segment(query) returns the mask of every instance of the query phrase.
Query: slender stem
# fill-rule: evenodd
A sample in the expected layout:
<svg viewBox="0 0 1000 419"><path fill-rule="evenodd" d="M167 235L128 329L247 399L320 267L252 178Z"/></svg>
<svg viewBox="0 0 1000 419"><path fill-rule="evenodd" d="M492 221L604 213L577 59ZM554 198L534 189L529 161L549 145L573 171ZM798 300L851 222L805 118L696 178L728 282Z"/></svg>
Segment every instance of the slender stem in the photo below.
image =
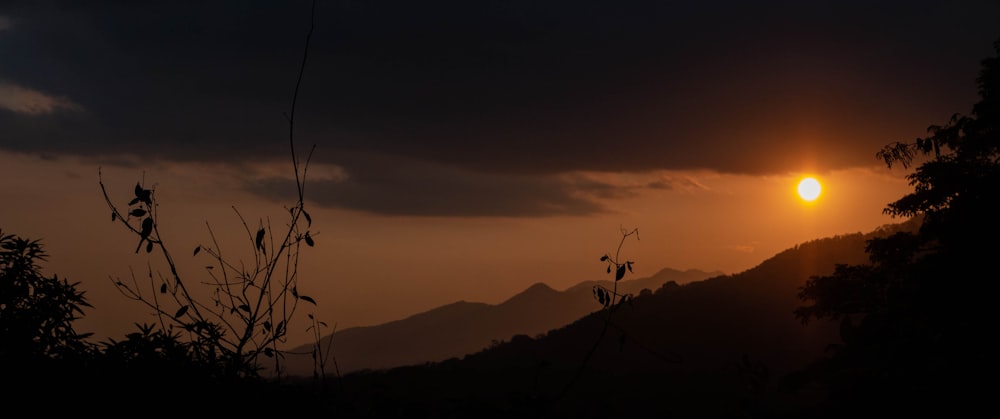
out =
<svg viewBox="0 0 1000 419"><path fill-rule="evenodd" d="M617 268L614 270L616 277L613 287L612 295L607 298L611 298L611 304L604 308L606 315L604 318L604 323L598 336L585 355L584 359L571 380L562 390L557 396L555 400L560 400L569 392L582 376L590 360L600 345L610 326L612 315L619 305L615 299L618 295L617 290L617 269L626 265L619 262L620 255L624 242L629 236L634 235L638 238L638 229L635 229L630 232L623 231L622 237L616 250L615 257L611 262ZM625 299L625 296L620 297Z"/></svg>

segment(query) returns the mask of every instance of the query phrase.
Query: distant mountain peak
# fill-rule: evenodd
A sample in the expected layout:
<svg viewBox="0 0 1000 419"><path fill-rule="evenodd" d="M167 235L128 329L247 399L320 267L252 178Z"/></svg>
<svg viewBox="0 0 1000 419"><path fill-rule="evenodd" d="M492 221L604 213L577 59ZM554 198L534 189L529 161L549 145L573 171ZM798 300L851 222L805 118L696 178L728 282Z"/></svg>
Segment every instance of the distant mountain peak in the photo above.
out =
<svg viewBox="0 0 1000 419"><path fill-rule="evenodd" d="M545 292L556 291L548 285L543 282L536 282L521 293L532 292L541 292L539 291Z"/></svg>
<svg viewBox="0 0 1000 419"><path fill-rule="evenodd" d="M559 292L555 290L548 285L542 282L537 282L519 293L513 296L501 304L506 304L521 300L533 300L557 294Z"/></svg>

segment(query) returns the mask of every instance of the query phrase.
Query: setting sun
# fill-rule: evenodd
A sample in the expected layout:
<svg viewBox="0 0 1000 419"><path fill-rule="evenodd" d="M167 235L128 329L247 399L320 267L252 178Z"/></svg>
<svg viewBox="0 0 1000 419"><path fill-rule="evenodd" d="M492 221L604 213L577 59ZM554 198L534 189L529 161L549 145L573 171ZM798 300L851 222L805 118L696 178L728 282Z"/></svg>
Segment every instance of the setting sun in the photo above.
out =
<svg viewBox="0 0 1000 419"><path fill-rule="evenodd" d="M797 188L799 196L806 201L813 201L819 197L821 190L821 185L815 178L807 177L800 181Z"/></svg>

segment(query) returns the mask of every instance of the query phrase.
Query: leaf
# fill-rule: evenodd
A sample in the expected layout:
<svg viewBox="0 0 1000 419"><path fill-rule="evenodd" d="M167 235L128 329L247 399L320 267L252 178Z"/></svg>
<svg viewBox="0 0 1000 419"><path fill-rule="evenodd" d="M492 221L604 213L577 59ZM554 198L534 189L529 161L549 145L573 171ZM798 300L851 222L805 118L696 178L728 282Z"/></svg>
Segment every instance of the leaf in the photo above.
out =
<svg viewBox="0 0 1000 419"><path fill-rule="evenodd" d="M297 289L298 288L293 286L291 291L294 298L298 299L299 297L297 290Z"/></svg>
<svg viewBox="0 0 1000 419"><path fill-rule="evenodd" d="M136 191L135 199L131 200L134 202L141 202L152 207L153 203L153 189L147 189L137 188Z"/></svg>
<svg viewBox="0 0 1000 419"><path fill-rule="evenodd" d="M311 234L307 231L305 234L304 238L307 245L311 247L315 246L314 245L314 242L310 235Z"/></svg>
<svg viewBox="0 0 1000 419"><path fill-rule="evenodd" d="M611 273L611 269L610 264L607 268L607 273Z"/></svg>
<svg viewBox="0 0 1000 419"><path fill-rule="evenodd" d="M307 226L311 226L312 220L310 214L303 209L302 208L302 213L306 219L307 221Z"/></svg>
<svg viewBox="0 0 1000 419"><path fill-rule="evenodd" d="M148 217L143 220L141 227L140 236L143 239L147 238L151 234L153 227L153 219L150 217Z"/></svg>
<svg viewBox="0 0 1000 419"><path fill-rule="evenodd" d="M315 319L314 318L314 315L310 313L311 314L307 314L307 317L311 320Z"/></svg>
<svg viewBox="0 0 1000 419"><path fill-rule="evenodd" d="M182 316L188 311L189 307L188 305L184 305L178 309L174 316L176 318L178 318Z"/></svg>
<svg viewBox="0 0 1000 419"><path fill-rule="evenodd" d="M626 261L626 265L629 272L632 272L632 261L628 261L627 263Z"/></svg>
<svg viewBox="0 0 1000 419"><path fill-rule="evenodd" d="M115 222L117 218L117 214L113 211L111 215L111 221Z"/></svg>
<svg viewBox="0 0 1000 419"><path fill-rule="evenodd" d="M272 327L271 323L268 321L264 321L263 324L263 328L268 331L270 331Z"/></svg>
<svg viewBox="0 0 1000 419"><path fill-rule="evenodd" d="M131 216L137 217L141 217L145 215L147 211L141 208L134 208L130 213Z"/></svg>
<svg viewBox="0 0 1000 419"><path fill-rule="evenodd" d="M167 285L166 283L162 283L160 289L160 293L166 293L167 289Z"/></svg>
<svg viewBox="0 0 1000 419"><path fill-rule="evenodd" d="M136 197L140 197L143 191L143 189L140 183L137 183L134 189L134 193Z"/></svg>
<svg viewBox="0 0 1000 419"><path fill-rule="evenodd" d="M139 202L141 200L137 197L129 201L128 205L130 206L135 204Z"/></svg>
<svg viewBox="0 0 1000 419"><path fill-rule="evenodd" d="M303 295L303 296L300 297L301 299L309 302L315 305L316 305L316 302L311 297Z"/></svg>
<svg viewBox="0 0 1000 419"><path fill-rule="evenodd" d="M262 227L257 232L255 241L257 249L263 250L263 241L265 233L265 229Z"/></svg>
<svg viewBox="0 0 1000 419"><path fill-rule="evenodd" d="M193 256L198 254L200 252L201 248L201 246L199 245L194 249L193 254Z"/></svg>
<svg viewBox="0 0 1000 419"><path fill-rule="evenodd" d="M153 243L154 242L151 241L147 242L146 251L147 253L151 253L153 249Z"/></svg>
<svg viewBox="0 0 1000 419"><path fill-rule="evenodd" d="M273 357L274 353L272 348L265 348L264 352L265 356L269 357Z"/></svg>
<svg viewBox="0 0 1000 419"><path fill-rule="evenodd" d="M615 281L619 281L620 280L624 277L625 273L626 267L625 265L619 265L616 271L616 276Z"/></svg>
<svg viewBox="0 0 1000 419"><path fill-rule="evenodd" d="M607 255L603 255L600 260L601 261L605 261L609 258L608 257Z"/></svg>
<svg viewBox="0 0 1000 419"><path fill-rule="evenodd" d="M249 306L245 304L238 306L239 309L244 311L248 313L250 313L251 310Z"/></svg>

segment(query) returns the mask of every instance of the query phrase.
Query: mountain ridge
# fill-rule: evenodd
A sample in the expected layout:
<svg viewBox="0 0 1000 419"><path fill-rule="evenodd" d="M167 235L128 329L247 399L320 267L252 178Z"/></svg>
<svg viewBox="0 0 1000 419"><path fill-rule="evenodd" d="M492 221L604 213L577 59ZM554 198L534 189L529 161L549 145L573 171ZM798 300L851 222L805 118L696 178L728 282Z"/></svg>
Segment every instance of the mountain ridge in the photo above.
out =
<svg viewBox="0 0 1000 419"><path fill-rule="evenodd" d="M462 300L440 306L399 319L380 324L354 327L335 332L320 339L323 348L331 345L337 368L341 374L370 369L384 369L408 365L417 365L463 356L502 342L516 335L534 336L564 325L600 308L592 296L592 287L599 284L610 287L614 282L589 280L580 282L561 291L555 289L543 282L537 282L497 304L470 302ZM643 289L653 290L670 281L688 282L720 275L720 271L707 272L695 269L681 270L665 268L648 277L618 281L619 292L637 294ZM313 370L312 344L298 346L286 357L284 374L294 376L310 376Z"/></svg>
<svg viewBox="0 0 1000 419"><path fill-rule="evenodd" d="M868 264L867 241L899 231L914 231L919 224L911 221L865 233L846 234L803 242L779 253L746 271L683 284L669 281L651 293L644 292L612 313L599 309L540 336L521 335L463 357L423 365L347 374L341 378L356 394L378 393L381 400L392 400L391 408L401 411L452 412L438 417L459 417L486 412L519 412L524 417L568 417L591 418L618 417L761 417L752 413L766 404L770 411L788 415L772 417L827 417L815 403L823 397L823 390L812 385L804 372L822 357L829 345L840 341L839 321L812 321L806 324L794 316L794 309L803 304L797 293L810 277L830 275L838 264ZM366 408L385 413L381 406L351 397L342 401L359 412Z"/></svg>

